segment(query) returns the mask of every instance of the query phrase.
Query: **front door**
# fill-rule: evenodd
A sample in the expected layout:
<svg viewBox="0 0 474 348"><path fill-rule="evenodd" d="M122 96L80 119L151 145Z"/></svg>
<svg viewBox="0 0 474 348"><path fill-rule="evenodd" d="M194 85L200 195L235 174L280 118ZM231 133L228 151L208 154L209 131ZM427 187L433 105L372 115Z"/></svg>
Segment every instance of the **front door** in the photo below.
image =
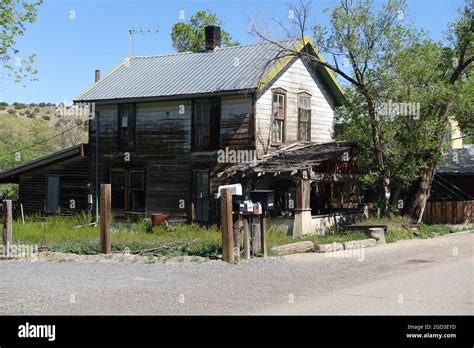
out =
<svg viewBox="0 0 474 348"><path fill-rule="evenodd" d="M60 177L56 175L47 175L46 186L45 208L46 212L55 213L59 211L59 206L60 184Z"/></svg>
<svg viewBox="0 0 474 348"><path fill-rule="evenodd" d="M125 200L126 195L125 178L125 170L121 169L112 169L110 172L111 194L112 205L112 209L119 210L127 210L125 205L126 199Z"/></svg>
<svg viewBox="0 0 474 348"><path fill-rule="evenodd" d="M129 169L115 168L110 170L110 178L112 198L112 209L134 212L143 212L145 209L145 201L146 197L145 190L145 174L144 170L136 169Z"/></svg>
<svg viewBox="0 0 474 348"><path fill-rule="evenodd" d="M195 217L197 222L205 223L209 223L209 170L193 170L193 195L195 207Z"/></svg>

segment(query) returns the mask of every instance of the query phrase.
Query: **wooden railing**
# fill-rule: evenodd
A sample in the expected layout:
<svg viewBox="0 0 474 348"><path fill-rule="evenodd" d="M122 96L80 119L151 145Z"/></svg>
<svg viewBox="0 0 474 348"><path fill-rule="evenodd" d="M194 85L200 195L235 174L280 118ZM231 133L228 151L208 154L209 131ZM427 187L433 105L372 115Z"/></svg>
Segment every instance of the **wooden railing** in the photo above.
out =
<svg viewBox="0 0 474 348"><path fill-rule="evenodd" d="M423 222L427 224L453 224L472 223L473 219L474 201L450 201L448 202L427 202L423 216Z"/></svg>

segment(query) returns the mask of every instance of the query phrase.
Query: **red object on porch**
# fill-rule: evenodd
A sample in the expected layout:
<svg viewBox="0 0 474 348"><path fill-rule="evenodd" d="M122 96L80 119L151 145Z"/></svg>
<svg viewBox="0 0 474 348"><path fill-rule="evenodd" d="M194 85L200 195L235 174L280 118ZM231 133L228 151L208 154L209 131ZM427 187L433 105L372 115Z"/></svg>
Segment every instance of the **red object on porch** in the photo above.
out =
<svg viewBox="0 0 474 348"><path fill-rule="evenodd" d="M151 215L151 222L153 226L158 225L160 225L164 223L168 226L169 214L165 213L154 213L152 214Z"/></svg>

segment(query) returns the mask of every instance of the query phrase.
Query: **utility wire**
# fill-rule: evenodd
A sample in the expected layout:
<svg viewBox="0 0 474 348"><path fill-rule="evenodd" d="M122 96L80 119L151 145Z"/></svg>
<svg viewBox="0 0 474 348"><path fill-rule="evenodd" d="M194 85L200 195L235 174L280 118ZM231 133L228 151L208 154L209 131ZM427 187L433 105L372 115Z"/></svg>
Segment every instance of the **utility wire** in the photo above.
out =
<svg viewBox="0 0 474 348"><path fill-rule="evenodd" d="M84 123L89 120L85 120L78 124L49 138L43 140L26 147L13 151L2 156L0 156L0 158L5 158L11 155L13 155L21 151L23 151L37 146L46 143L46 142L64 134L84 124Z"/></svg>

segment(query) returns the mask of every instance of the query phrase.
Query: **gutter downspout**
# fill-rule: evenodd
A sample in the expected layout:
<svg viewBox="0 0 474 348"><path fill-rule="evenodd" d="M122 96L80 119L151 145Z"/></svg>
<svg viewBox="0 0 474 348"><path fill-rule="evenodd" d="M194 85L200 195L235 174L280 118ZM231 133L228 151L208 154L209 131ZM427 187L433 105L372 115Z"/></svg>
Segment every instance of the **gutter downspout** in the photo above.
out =
<svg viewBox="0 0 474 348"><path fill-rule="evenodd" d="M95 171L96 169L96 184L95 193L96 201L95 199L96 205L95 203L96 213L96 224L98 223L100 218L99 213L99 157L98 159L99 153L99 136L100 128L99 117L99 113L97 112L95 116L96 116L96 151L95 155L96 165Z"/></svg>

